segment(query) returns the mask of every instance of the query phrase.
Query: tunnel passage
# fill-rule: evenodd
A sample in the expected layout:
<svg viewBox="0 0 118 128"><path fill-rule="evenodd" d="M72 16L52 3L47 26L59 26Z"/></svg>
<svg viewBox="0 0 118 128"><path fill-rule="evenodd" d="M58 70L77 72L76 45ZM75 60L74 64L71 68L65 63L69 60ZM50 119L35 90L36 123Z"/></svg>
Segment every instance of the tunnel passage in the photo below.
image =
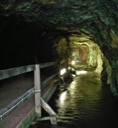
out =
<svg viewBox="0 0 118 128"><path fill-rule="evenodd" d="M73 34L65 38L64 37L59 40L57 45L56 46L57 51L60 56L60 70L66 69L66 71L70 73L70 69L73 73L74 71L76 75L80 74L79 71L82 72L86 71L93 72L94 72L100 75L102 81L106 84L111 84L111 68L108 62L108 61L100 49L100 48L96 42L94 41L88 36L84 34L78 35L73 35Z"/></svg>
<svg viewBox="0 0 118 128"><path fill-rule="evenodd" d="M102 57L103 65L102 76L108 77L103 80L108 82L107 83L111 83L110 86L112 91L114 95L118 95L118 35L118 24L117 26L118 18L117 12L118 10L118 0L103 0L105 1L97 0L93 1L89 0L84 1L82 0L30 0L23 0L19 1L15 0L2 0L0 3L0 41L2 42L1 47L1 60L0 65L5 68L18 65L31 64L36 62L35 59L39 62L49 61L52 55L52 48L56 43L59 38L68 37L68 34L78 34L82 33L86 34L90 38L99 45L100 49L104 55L103 59ZM89 49L85 42L83 47L78 46L80 50L75 52L79 52L80 61L85 64L86 63L88 64L89 59L89 66L95 68L98 64L94 61L90 61L87 51L82 49ZM66 54L64 53L65 58L68 58L68 52L71 47L69 46ZM95 69L99 72L98 68ZM92 54L94 52L88 52ZM56 57L55 60L59 60Z"/></svg>

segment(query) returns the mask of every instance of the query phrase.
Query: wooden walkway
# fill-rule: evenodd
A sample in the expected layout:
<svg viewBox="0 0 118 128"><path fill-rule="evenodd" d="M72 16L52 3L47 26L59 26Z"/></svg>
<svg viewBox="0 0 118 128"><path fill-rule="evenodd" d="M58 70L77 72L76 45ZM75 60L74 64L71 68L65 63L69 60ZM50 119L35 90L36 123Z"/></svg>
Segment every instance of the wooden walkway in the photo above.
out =
<svg viewBox="0 0 118 128"><path fill-rule="evenodd" d="M25 128L29 127L29 124L30 126L32 122L35 118L35 114L34 107L35 106L34 101L34 94L33 96L23 103L17 108L13 111L6 117L0 122L0 128ZM45 84L46 85L42 87L42 97L45 101L49 101L49 100L54 93L54 90L55 92L57 85L58 87L58 80L55 78L51 80Z"/></svg>
<svg viewBox="0 0 118 128"><path fill-rule="evenodd" d="M38 65L33 65L21 67L13 68L14 69L1 70L0 73L0 100L0 128L27 128L30 126L34 119L41 119L41 106L48 112L51 117L49 118L52 124L57 124L57 116L56 114L50 107L46 102L48 102L54 93L56 89L59 84L58 73L51 76L49 78L42 82L41 80L40 69L43 68L51 66L55 64L55 62L51 62L47 63ZM32 75L30 76L28 76L28 74ZM31 73L33 73L33 75L30 74ZM24 75L19 75L22 74ZM8 78L10 79L5 79Z"/></svg>

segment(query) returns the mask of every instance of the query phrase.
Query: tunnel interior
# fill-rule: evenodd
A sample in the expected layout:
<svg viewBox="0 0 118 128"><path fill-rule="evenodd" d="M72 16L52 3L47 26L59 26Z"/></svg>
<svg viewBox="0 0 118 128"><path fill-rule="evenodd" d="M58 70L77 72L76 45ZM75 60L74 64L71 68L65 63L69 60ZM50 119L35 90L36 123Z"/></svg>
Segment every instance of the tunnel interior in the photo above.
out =
<svg viewBox="0 0 118 128"><path fill-rule="evenodd" d="M107 0L103 1L99 0L94 1L86 0L85 2L76 0L72 1L72 0L27 0L16 1L12 0L11 1L3 0L0 3L0 40L1 44L0 51L1 52L0 57L1 59L0 64L0 68L2 69L31 64L38 63L42 63L52 61L58 61L62 68L70 67L77 71L83 70L88 71L92 71L100 74L101 78L105 83L109 84L113 95L118 95L118 51L118 24L117 26L118 18L117 9L118 2L115 0Z"/></svg>
<svg viewBox="0 0 118 128"><path fill-rule="evenodd" d="M60 58L60 70L66 69L67 73L71 73L73 72L75 73L73 76L79 75L86 72L94 72L98 74L101 78L104 84L111 84L111 68L108 62L108 61L100 49L99 45L93 40L92 41L92 37L89 36L82 33L77 35L77 34L70 33L72 34L64 38L64 37L59 40L56 46L56 50ZM106 65L105 67L103 66Z"/></svg>

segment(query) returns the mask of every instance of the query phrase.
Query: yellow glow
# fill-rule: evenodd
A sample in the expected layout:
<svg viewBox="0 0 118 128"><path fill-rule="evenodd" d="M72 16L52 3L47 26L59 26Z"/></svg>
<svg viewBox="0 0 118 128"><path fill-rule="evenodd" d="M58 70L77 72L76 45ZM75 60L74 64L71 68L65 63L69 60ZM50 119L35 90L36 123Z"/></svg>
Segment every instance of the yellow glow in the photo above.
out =
<svg viewBox="0 0 118 128"><path fill-rule="evenodd" d="M71 75L74 77L77 75L73 74Z"/></svg>
<svg viewBox="0 0 118 128"><path fill-rule="evenodd" d="M63 68L62 70L61 68L60 75L64 75L66 72L66 68Z"/></svg>
<svg viewBox="0 0 118 128"><path fill-rule="evenodd" d="M70 62L72 63L70 64L75 65L75 61L74 60Z"/></svg>
<svg viewBox="0 0 118 128"><path fill-rule="evenodd" d="M76 75L86 74L88 72L86 71L82 70L80 71L76 71Z"/></svg>
<svg viewBox="0 0 118 128"><path fill-rule="evenodd" d="M72 67L68 67L69 71L71 68Z"/></svg>
<svg viewBox="0 0 118 128"><path fill-rule="evenodd" d="M61 94L59 99L61 104L65 104L64 103L67 97L67 91L66 91L62 93Z"/></svg>
<svg viewBox="0 0 118 128"><path fill-rule="evenodd" d="M74 96L76 89L76 85L77 83L75 79L70 85L69 87L69 91L72 97L73 96Z"/></svg>
<svg viewBox="0 0 118 128"><path fill-rule="evenodd" d="M72 71L75 71L74 67L73 69L72 67Z"/></svg>
<svg viewBox="0 0 118 128"><path fill-rule="evenodd" d="M74 88L75 90L76 84L77 84L75 80L70 84L70 87L69 87L72 92Z"/></svg>

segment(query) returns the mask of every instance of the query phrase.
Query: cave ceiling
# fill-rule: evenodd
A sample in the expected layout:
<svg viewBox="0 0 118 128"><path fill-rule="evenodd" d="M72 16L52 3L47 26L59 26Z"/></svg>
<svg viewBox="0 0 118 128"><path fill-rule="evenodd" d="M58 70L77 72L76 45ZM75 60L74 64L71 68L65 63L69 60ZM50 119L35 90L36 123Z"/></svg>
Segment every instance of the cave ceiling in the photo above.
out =
<svg viewBox="0 0 118 128"><path fill-rule="evenodd" d="M84 0L86 1L80 0L23 0L19 1L13 0L1 0L0 3L0 15L1 19L0 24L0 34L6 28L8 24L16 24L17 27L21 22L25 22L24 29L28 31L35 31L37 27L39 27L41 31L42 35L46 35L46 34L50 36L50 32L57 36L55 33L57 33L61 31L61 34L65 33L70 34L72 33L79 34L83 33L89 36L96 42L97 42L106 56L110 56L107 54L113 47L116 51L118 47L118 36L117 38L118 32L118 1L116 0Z"/></svg>
<svg viewBox="0 0 118 128"><path fill-rule="evenodd" d="M35 52L34 55L40 54L42 55L41 51L38 50L43 43L45 47L45 51L48 51L45 56L49 56L49 46L52 41L58 42L59 38L63 38L65 37L68 42L69 40L69 36L73 35L76 37L77 34L80 37L84 35L88 37L91 40L99 45L100 49L107 59L112 68L112 82L111 89L114 94L118 93L118 0L61 0L6 0L0 0L0 41L2 40L4 47L0 50L4 55L8 56L9 54L16 59L19 53L22 57L27 56L23 59L26 60L28 54L25 54L27 49L28 49L28 53L31 53L31 57L33 52ZM8 59L2 58L4 66L4 59L7 63L9 58ZM16 49L21 49L19 50L24 52L18 53ZM24 45L25 49L22 49L21 43ZM6 44L9 49L6 51ZM15 49L10 46L14 45ZM40 56L44 59L45 57ZM35 46L34 49L31 48ZM37 50L34 50L36 48L37 46ZM11 42L15 42L14 44ZM22 58L20 62L23 60ZM24 55L21 54L24 53ZM41 36L41 41L40 39ZM35 41L35 45L34 44ZM12 48L12 52L11 49Z"/></svg>
<svg viewBox="0 0 118 128"><path fill-rule="evenodd" d="M103 29L103 27L106 27L106 29L111 28L113 28L116 33L118 28L117 26L118 18L118 1L116 0L85 0L87 1L79 0L58 0L54 2L47 2L46 4L44 0L44 3L40 2L41 1L37 2L36 0L21 0L20 2L15 0L11 0L9 1L5 0L1 0L0 4L2 13L0 15L2 15L8 17L12 15L17 17L20 22L20 20L24 20L24 21L41 25L52 26L50 27L54 26L57 28L61 28L65 29L76 28L84 29L85 28L86 30L90 29L90 30L94 29L95 26L99 28L99 29ZM51 1L49 0L47 0L47 1Z"/></svg>

